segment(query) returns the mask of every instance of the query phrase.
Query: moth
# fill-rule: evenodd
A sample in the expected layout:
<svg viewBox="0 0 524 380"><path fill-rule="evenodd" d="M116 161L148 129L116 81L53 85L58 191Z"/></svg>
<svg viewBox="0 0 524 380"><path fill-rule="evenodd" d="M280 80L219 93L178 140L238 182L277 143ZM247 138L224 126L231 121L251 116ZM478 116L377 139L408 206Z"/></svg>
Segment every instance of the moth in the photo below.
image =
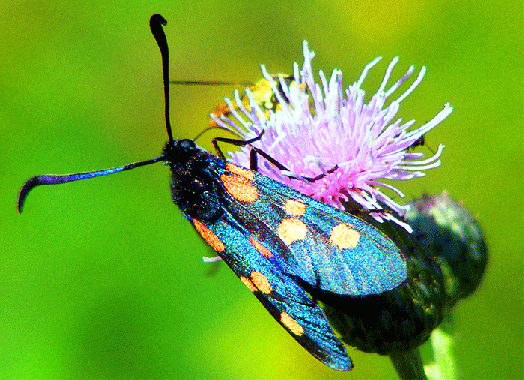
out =
<svg viewBox="0 0 524 380"><path fill-rule="evenodd" d="M397 246L384 234L356 216L339 210L304 195L252 170L227 162L217 145L218 141L242 145L248 145L262 136L246 141L217 138L213 140L218 156L209 153L196 145L194 141L173 139L169 116L169 94L168 47L163 27L168 22L157 13L150 18L150 27L162 54L166 126L168 140L160 157L113 168L66 175L41 175L29 179L20 190L18 209L20 213L29 193L35 186L59 184L108 175L163 161L169 166L172 176L170 187L173 201L199 234L257 298L280 325L314 357L335 370L350 370L353 366L342 342L337 338L317 300L322 301L323 296L337 296L358 297L383 293L400 285L407 277L406 262ZM252 147L252 157L261 156L278 165L262 150Z"/></svg>

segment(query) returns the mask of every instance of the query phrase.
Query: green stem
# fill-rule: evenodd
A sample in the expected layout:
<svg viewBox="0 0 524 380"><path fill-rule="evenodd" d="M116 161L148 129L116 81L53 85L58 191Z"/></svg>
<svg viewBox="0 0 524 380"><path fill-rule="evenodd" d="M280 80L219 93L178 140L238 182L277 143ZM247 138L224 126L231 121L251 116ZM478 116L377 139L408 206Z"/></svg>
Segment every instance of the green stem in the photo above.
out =
<svg viewBox="0 0 524 380"><path fill-rule="evenodd" d="M446 379L453 380L458 379L457 369L455 363L454 347L455 343L454 338L454 334L443 326L434 330L431 336L430 341L432 347L434 360L433 362L426 365L425 369L429 379L434 380Z"/></svg>

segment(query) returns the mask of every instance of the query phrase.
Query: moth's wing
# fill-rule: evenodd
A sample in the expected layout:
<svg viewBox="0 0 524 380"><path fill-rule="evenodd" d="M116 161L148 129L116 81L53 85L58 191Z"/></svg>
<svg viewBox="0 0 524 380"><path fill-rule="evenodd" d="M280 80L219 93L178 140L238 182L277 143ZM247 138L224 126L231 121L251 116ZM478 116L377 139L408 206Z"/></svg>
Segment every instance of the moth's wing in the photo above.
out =
<svg viewBox="0 0 524 380"><path fill-rule="evenodd" d="M276 254L263 249L261 243L241 225L235 215L230 214L226 209L220 218L206 224L194 219L192 221L196 229L207 242L216 250L218 254L253 293L275 319L280 324L288 331L291 336L311 354L323 363L336 370L351 370L352 364L344 347L332 330L323 311L296 282L289 274L283 272L268 256Z"/></svg>
<svg viewBox="0 0 524 380"><path fill-rule="evenodd" d="M384 234L361 219L306 196L290 188L259 175L254 178L261 195L261 203L272 204L271 213L265 213L271 226L284 241L287 236L290 256L283 258L304 281L321 290L342 295L361 296L381 293L399 286L407 278L407 267L404 257L396 245ZM296 219L304 224L297 223L298 228L307 228L304 238L293 240L296 230L286 231L283 227L288 219ZM297 202L303 208L297 211Z"/></svg>
<svg viewBox="0 0 524 380"><path fill-rule="evenodd" d="M407 277L407 269L405 259L396 245L384 234L361 219L306 196L286 186L254 172L248 171L253 174L251 182L257 192L257 200L253 202L244 202L232 196L227 199L227 205L234 214L246 220L255 220L254 225L245 224L255 237L264 243L276 256L275 261L282 270L303 280L315 289L345 296L362 296L381 293L394 288L401 284ZM235 177L234 171L227 174Z"/></svg>

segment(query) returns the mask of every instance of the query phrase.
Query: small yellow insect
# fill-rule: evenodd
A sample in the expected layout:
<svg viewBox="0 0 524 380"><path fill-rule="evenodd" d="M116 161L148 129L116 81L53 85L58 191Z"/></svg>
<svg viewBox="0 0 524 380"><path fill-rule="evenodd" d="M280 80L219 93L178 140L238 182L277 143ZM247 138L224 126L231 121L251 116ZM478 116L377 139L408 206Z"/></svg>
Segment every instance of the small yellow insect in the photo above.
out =
<svg viewBox="0 0 524 380"><path fill-rule="evenodd" d="M268 118L270 111L276 112L280 106L277 97L276 97L271 84L268 79L264 78L247 88L253 93L255 102L259 105ZM274 74L272 76L275 85L280 92L280 95L284 98L286 97L281 88L280 81L281 77L288 87L294 83L294 77L286 74ZM231 111L228 105L224 101L211 112L218 118L222 116L227 117L231 116ZM248 110L250 110L249 100L245 93L241 98L243 106ZM218 126L214 120L210 118L210 127L216 127ZM231 101L232 104L235 110L239 109L239 108L235 101Z"/></svg>

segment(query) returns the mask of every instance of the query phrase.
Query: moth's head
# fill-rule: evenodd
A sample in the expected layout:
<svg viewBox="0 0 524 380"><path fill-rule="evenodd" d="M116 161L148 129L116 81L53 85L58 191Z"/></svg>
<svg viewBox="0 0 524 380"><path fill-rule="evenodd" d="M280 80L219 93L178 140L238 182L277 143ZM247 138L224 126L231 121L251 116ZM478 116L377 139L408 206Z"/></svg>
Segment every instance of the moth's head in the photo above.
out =
<svg viewBox="0 0 524 380"><path fill-rule="evenodd" d="M164 162L168 163L179 162L185 162L191 157L197 156L199 152L203 150L195 144L194 140L184 139L182 140L176 140L168 141L164 146L162 155Z"/></svg>

